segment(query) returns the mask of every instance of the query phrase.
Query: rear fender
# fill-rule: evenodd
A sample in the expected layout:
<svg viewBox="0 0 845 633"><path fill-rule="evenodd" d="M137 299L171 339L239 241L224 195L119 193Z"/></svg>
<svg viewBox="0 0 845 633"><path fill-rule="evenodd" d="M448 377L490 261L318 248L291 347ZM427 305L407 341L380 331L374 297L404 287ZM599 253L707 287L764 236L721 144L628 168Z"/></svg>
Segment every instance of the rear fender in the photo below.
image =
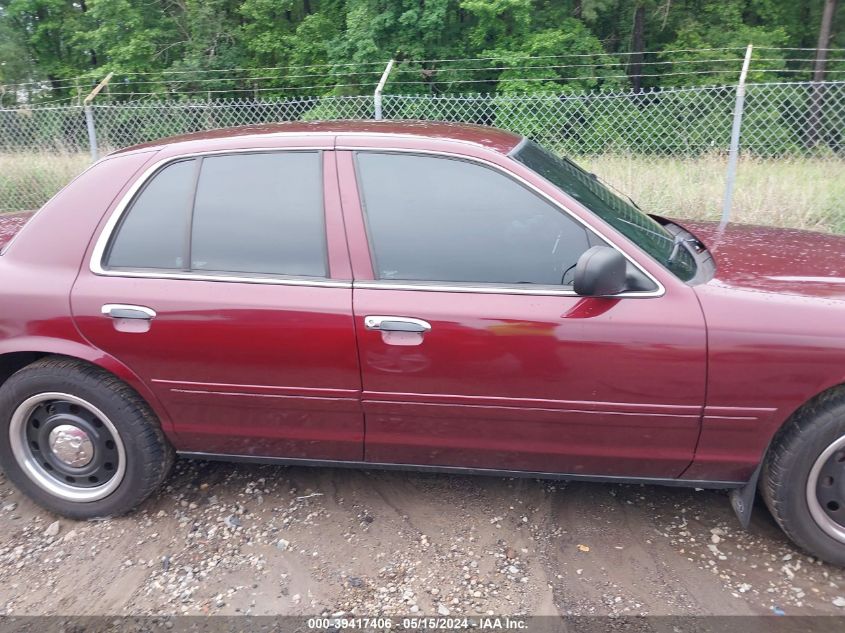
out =
<svg viewBox="0 0 845 633"><path fill-rule="evenodd" d="M157 416L166 435L172 440L174 435L172 422L158 398L132 370L112 356L97 348L86 344L69 340L35 336L28 336L0 341L0 355L18 352L24 352L51 355L59 355L85 361L101 368L111 373L132 387L147 403Z"/></svg>

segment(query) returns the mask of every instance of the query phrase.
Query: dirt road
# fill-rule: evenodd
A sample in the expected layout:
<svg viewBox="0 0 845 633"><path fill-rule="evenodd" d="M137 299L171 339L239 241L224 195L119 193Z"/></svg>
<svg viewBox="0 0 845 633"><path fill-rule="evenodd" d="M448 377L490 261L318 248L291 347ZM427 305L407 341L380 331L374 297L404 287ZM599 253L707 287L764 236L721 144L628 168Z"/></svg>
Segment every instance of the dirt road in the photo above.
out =
<svg viewBox="0 0 845 633"><path fill-rule="evenodd" d="M0 615L45 614L351 614L367 615L600 614L845 614L845 575L841 569L819 563L795 550L783 537L763 507L756 508L750 532L740 531L723 492L622 485L607 485L389 472L271 467L180 461L166 488L130 516L98 522L74 522L51 515L23 498L0 473Z"/></svg>

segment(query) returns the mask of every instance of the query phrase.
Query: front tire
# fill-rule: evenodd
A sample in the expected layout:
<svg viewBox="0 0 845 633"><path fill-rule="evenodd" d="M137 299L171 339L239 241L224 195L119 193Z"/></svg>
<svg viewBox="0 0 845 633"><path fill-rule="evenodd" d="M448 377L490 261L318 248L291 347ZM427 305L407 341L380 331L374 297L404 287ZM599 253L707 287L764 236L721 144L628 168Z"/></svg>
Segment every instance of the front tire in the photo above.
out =
<svg viewBox="0 0 845 633"><path fill-rule="evenodd" d="M833 564L845 565L845 390L834 390L823 395L797 412L793 418L776 436L764 463L760 486L762 495L774 518L790 539L810 554Z"/></svg>
<svg viewBox="0 0 845 633"><path fill-rule="evenodd" d="M173 463L174 455L153 412L134 390L114 376L95 366L74 359L47 357L17 372L0 387L0 466L21 491L49 510L74 519L87 519L119 515L127 512L147 498L165 479Z"/></svg>

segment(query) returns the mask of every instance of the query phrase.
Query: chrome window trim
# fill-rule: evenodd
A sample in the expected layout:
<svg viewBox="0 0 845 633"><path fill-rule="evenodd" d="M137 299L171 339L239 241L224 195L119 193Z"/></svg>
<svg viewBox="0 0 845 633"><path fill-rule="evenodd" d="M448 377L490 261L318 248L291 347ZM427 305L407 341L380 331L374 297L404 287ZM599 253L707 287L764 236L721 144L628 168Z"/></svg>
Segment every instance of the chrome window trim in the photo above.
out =
<svg viewBox="0 0 845 633"><path fill-rule="evenodd" d="M335 147L337 151L415 154L440 156L482 164L520 183L577 222L587 230L593 232L608 244L621 253L623 257L656 285L656 289L651 291L632 291L614 295L610 298L651 298L664 296L666 287L613 240L574 213L570 209L517 174L497 164L482 158L435 150L356 147L349 145ZM454 292L531 295L540 296L580 296L572 290L555 289L554 287L536 288L527 288L523 285L496 284L486 285L470 285L431 281L375 280L354 281L353 288L376 289L389 288L399 290L425 290L437 292ZM359 188L359 196L363 208L363 195ZM511 160L509 155L504 155Z"/></svg>
<svg viewBox="0 0 845 633"><path fill-rule="evenodd" d="M210 275L181 272L177 273L160 272L129 271L115 270L97 274L103 276L131 278L162 279L193 281L202 281L257 284L262 285L304 286L315 287L351 288L353 283L349 280L330 280L295 277L286 278L280 277L257 277L233 275Z"/></svg>
<svg viewBox="0 0 845 633"><path fill-rule="evenodd" d="M157 272L138 270L110 270L102 268L102 261L109 242L120 220L137 193L156 172L167 164L187 159L216 155L294 151L343 151L418 154L440 156L479 163L493 169L518 182L556 207L619 251L626 259L658 287L653 291L620 293L612 298L653 298L665 295L665 286L613 240L574 213L567 207L520 176L491 161L459 153L435 150L399 148L381 148L340 145L333 148L321 145L311 146L226 149L190 152L161 159L149 166L127 191L115 207L97 239L89 263L89 271L98 276L133 278L162 279L316 287L408 290L424 291L547 296L580 296L572 290L558 289L552 287L528 288L521 285L468 285L421 281L417 282L382 280L353 281L296 277L287 278L259 276L213 275L179 272ZM352 133L331 133L337 136L352 136ZM408 134L409 139L419 138ZM370 133L360 133L366 137Z"/></svg>
<svg viewBox="0 0 845 633"><path fill-rule="evenodd" d="M517 153L522 147L528 144L530 140L527 136L523 136L519 142L507 153L507 157L514 160L513 155Z"/></svg>
<svg viewBox="0 0 845 633"><path fill-rule="evenodd" d="M527 288L523 286L501 285L491 284L487 286L481 285L465 285L422 281L418 282L381 280L373 281L354 281L352 285L356 289L422 291L485 294L504 294L538 296L565 296L580 297L572 290L563 290L548 286L544 286L536 288ZM621 293L608 298L642 297L648 293L641 292L639 293ZM656 296L649 293L648 296Z"/></svg>
<svg viewBox="0 0 845 633"><path fill-rule="evenodd" d="M134 269L105 269L102 265L106 250L114 232L135 196L154 174L169 164L185 160L217 155L256 153L303 152L317 152L332 151L332 147L320 146L225 149L193 152L176 155L161 159L149 166L127 191L118 203L104 226L95 244L89 263L89 271L98 276L133 278L160 279L241 283L272 285L345 288L352 288L351 280L318 279L295 276L287 277L283 276L273 277L265 275L233 274L207 274L181 271L177 272Z"/></svg>

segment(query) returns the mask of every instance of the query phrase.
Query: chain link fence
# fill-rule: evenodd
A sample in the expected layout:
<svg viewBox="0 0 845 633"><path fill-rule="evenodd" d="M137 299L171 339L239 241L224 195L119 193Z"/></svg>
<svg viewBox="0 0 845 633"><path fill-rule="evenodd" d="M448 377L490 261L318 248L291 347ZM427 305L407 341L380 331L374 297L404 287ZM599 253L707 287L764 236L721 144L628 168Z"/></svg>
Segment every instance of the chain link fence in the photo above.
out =
<svg viewBox="0 0 845 633"><path fill-rule="evenodd" d="M383 95L383 110L385 119L414 119L468 122L505 128L527 136L560 153L572 157L639 202L648 211L678 217L715 218L719 215L736 93L735 85L618 93L495 95ZM845 82L753 84L747 85L741 141L741 155L734 204L734 220L845 232ZM375 110L371 96L334 96L271 100L186 102L152 101L94 104L93 113L100 153L166 136L225 127L297 120L348 119L373 119ZM35 209L90 163L90 150L83 109L77 106L0 109L0 211Z"/></svg>

